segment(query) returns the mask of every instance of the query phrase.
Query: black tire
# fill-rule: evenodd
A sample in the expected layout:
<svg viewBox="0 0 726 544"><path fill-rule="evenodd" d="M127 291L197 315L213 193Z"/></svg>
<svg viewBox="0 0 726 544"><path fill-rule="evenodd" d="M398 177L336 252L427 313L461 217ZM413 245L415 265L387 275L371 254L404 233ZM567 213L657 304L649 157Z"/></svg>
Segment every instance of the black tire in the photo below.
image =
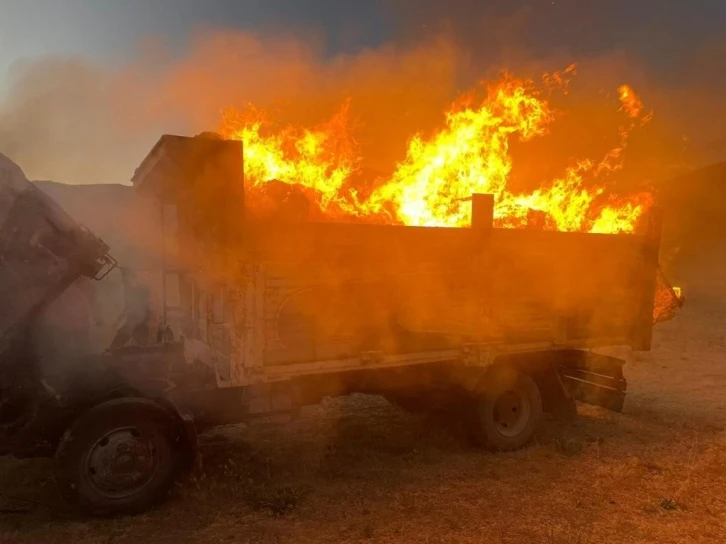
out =
<svg viewBox="0 0 726 544"><path fill-rule="evenodd" d="M55 455L55 476L61 493L70 504L94 516L108 516L131 515L141 513L158 504L166 495L184 466L187 453L180 424L157 404L150 400L139 398L120 398L99 404L81 416L63 438Z"/></svg>
<svg viewBox="0 0 726 544"><path fill-rule="evenodd" d="M472 399L472 406L469 413L468 424L469 436L474 445L493 451L509 451L522 448L531 440L542 418L542 402L539 389L531 377L514 369L498 369L488 374Z"/></svg>

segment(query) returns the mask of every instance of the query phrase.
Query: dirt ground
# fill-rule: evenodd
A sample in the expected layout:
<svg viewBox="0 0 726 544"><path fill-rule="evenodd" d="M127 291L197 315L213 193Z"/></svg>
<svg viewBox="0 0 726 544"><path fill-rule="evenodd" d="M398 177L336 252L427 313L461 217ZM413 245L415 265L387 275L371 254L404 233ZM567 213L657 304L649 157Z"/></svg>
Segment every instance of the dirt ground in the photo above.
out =
<svg viewBox="0 0 726 544"><path fill-rule="evenodd" d="M468 449L444 431L375 397L354 397L305 411L300 419L291 425L249 431L233 428L205 439L205 472L176 488L171 498L157 510L135 518L85 521L66 509L55 490L49 462L0 459L0 543L28 543L303 543L550 543L575 544L635 542L672 543L726 542L726 320L726 246L693 261L675 277L686 288L687 304L675 320L658 326L654 349L625 367L630 386L625 412L619 415L582 405L575 421L547 421L535 443L521 452L495 455Z"/></svg>

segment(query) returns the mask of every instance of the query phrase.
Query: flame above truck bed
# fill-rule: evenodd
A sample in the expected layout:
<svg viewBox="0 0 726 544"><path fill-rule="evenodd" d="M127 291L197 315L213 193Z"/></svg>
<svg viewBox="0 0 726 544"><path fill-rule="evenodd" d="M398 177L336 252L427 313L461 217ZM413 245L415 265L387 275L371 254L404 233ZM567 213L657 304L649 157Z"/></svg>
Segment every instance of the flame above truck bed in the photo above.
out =
<svg viewBox="0 0 726 544"><path fill-rule="evenodd" d="M567 90L567 83L577 70L574 64L561 73L545 74L540 85L508 75L460 97L448 108L442 127L429 135L414 134L408 142L405 156L389 174L372 180L360 175L361 158L349 122L351 104L346 102L330 120L314 127L281 126L271 121L268 115L252 106L243 111L229 109L224 113L220 135L244 142L245 181L250 194L248 205L265 207L269 200L265 185L274 180L298 187L290 192L304 193L316 215L325 219L425 226L465 226L470 223L471 209L468 200L473 193L495 194L494 222L499 227L518 227L536 225L548 230L613 233L634 231L638 220L652 203L651 195L645 193L617 196L606 191L609 177L623 166L623 153L631 131L648 122L651 116L631 87L623 84L618 90L621 116L618 146L604 152L600 159L580 158L575 160L555 179L542 181L540 187L529 193L515 193L510 186L513 161L509 148L514 141L527 142L546 135L558 114L546 96L554 90Z"/></svg>
<svg viewBox="0 0 726 544"><path fill-rule="evenodd" d="M652 239L648 220L643 233L595 234L579 232L548 232L542 229L495 228L491 241L501 241L501 250L495 250L479 228L429 228L380 223L374 226L364 221L329 221L315 215L321 212L310 188L276 181L250 186L243 183L243 142L201 137L193 138L164 135L137 170L133 182L142 193L150 193L176 206L182 235L192 239L179 254L181 268L194 268L198 274L216 276L212 281L240 282L234 264L251 261L292 263L298 275L333 263L332 277L343 280L356 270L334 268L347 262L358 263L357 268L374 270L378 272L397 261L402 265L389 271L394 283L403 281L421 259L435 262L448 281L483 281L490 262L504 271L516 259L535 276L518 282L529 286L548 269L549 282L536 294L550 305L572 305L567 311L583 307L592 307L592 298L584 302L573 295L573 285L579 284L603 305L613 296L627 314L634 303L633 297L650 299L637 312L641 331L666 314L654 307L653 298L656 288L671 307L680 303L672 288L656 281L658 236ZM642 273L650 277L649 285L637 287L637 293L628 293L631 275ZM475 269L469 270L473 254L482 268L479 280ZM413 243L419 247L419 253L409 259L401 257L411 252ZM496 282L505 283L513 279L505 272ZM459 246L458 254L450 255L452 248ZM648 257L640 254L648 247ZM399 246L388 247L397 239ZM474 197L467 205L473 208ZM218 254L227 256L215 261ZM491 260L485 256L492 251Z"/></svg>

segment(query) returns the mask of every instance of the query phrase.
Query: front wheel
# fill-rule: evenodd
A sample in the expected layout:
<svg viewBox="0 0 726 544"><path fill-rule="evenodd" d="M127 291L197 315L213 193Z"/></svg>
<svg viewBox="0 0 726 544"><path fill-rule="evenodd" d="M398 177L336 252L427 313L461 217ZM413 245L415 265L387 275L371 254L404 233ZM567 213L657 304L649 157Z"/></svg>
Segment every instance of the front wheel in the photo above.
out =
<svg viewBox="0 0 726 544"><path fill-rule="evenodd" d="M185 450L180 427L175 420L153 401L137 398L123 398L104 402L85 413L64 436L55 457L55 474L61 493L68 502L93 515L102 516L128 515L142 512L162 501L184 465Z"/></svg>
<svg viewBox="0 0 726 544"><path fill-rule="evenodd" d="M540 392L532 378L514 369L504 369L485 377L485 381L474 395L469 415L469 434L475 445L494 451L509 451L521 448L531 440L542 417L542 402Z"/></svg>

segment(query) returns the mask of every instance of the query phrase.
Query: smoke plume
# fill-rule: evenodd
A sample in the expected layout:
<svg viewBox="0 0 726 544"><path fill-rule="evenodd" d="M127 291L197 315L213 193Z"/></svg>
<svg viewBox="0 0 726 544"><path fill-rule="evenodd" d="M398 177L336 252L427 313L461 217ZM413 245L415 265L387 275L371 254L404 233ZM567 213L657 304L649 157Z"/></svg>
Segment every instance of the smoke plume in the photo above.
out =
<svg viewBox="0 0 726 544"><path fill-rule="evenodd" d="M617 139L616 88L624 82L632 85L655 115L652 124L631 139L626 172L640 183L664 178L681 168L726 159L723 149L726 140L717 121L726 111L722 97L726 79L718 67L726 46L726 38L691 47L674 63L677 80L668 82L656 77L650 62L616 47L589 50L570 46L585 30L608 24L577 3L568 2L581 22L564 36L547 39L536 27L538 15L530 8L505 9L495 1L486 11L472 0L447 2L447 11L440 12L439 3L390 0L383 4L400 30L393 41L354 53L327 55L322 35L311 33L206 30L198 33L184 51L173 54L147 44L123 66L103 66L84 59L46 57L12 66L8 90L0 102L0 149L21 165L32 179L52 179L69 183L124 183L161 133L193 134L219 128L221 109L252 103L287 123L317 123L332 116L346 99L350 99L355 136L367 169L386 170L403 157L407 140L416 132L426 133L441 125L449 102L484 78L496 77L504 67L518 76L535 78L577 62L579 73L568 96L559 98L564 120L551 139L519 151L515 181L525 186L538 184L545 173L594 149L604 150ZM604 29L594 39L603 41Z"/></svg>

